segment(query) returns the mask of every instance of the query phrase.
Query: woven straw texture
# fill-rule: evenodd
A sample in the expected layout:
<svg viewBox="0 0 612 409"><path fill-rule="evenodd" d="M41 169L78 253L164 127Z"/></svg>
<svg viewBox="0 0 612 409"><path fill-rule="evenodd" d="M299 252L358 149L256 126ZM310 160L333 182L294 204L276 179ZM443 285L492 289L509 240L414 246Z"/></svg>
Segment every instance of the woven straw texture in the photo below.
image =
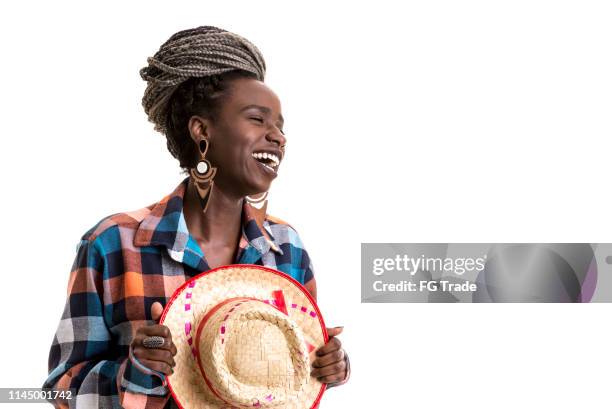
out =
<svg viewBox="0 0 612 409"><path fill-rule="evenodd" d="M317 308L300 285L282 273L260 266L237 265L222 267L199 276L179 289L166 307L161 322L169 327L178 350L174 374L167 379L176 401L184 408L274 408L301 409L314 407L326 387L309 374L314 351L325 343L326 338L324 324ZM282 292L280 301L277 295Z"/></svg>

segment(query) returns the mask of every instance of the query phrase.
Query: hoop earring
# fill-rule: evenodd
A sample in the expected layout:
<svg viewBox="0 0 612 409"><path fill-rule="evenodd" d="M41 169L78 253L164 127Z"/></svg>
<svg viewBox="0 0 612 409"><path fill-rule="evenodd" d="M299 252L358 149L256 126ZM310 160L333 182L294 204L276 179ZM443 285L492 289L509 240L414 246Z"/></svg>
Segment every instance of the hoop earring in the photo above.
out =
<svg viewBox="0 0 612 409"><path fill-rule="evenodd" d="M212 167L211 163L205 158L208 148L208 141L204 138L199 141L198 146L200 153L200 159L195 168L190 169L190 174L194 181L194 183L198 193L203 212L206 211L211 196L214 183L213 179L216 173L216 168Z"/></svg>
<svg viewBox="0 0 612 409"><path fill-rule="evenodd" d="M268 192L264 192L257 197L248 196L244 197L248 204L257 209L260 209L267 205L267 200Z"/></svg>
<svg viewBox="0 0 612 409"><path fill-rule="evenodd" d="M262 232L263 232L263 223L265 219L267 209L268 199L267 201L268 192L264 192L257 195L255 197L251 196L246 196L245 199L251 210L251 213L255 219Z"/></svg>

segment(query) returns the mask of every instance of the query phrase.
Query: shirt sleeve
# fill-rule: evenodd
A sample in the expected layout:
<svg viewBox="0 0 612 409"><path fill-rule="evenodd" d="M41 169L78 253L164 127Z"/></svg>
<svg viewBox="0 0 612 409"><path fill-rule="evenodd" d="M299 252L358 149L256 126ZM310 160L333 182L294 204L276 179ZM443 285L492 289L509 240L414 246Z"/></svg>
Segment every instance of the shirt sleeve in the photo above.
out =
<svg viewBox="0 0 612 409"><path fill-rule="evenodd" d="M72 390L72 399L61 401L52 401L53 405L60 408L87 407L114 407L163 408L168 400L168 390L162 379L143 372L130 360L125 352L130 350L124 346L118 346L106 323L104 315L104 292L103 288L104 252L101 245L95 240L91 241L82 239L77 248L77 253L70 276L67 299L64 310L49 353L49 375L42 387L58 390Z"/></svg>
<svg viewBox="0 0 612 409"><path fill-rule="evenodd" d="M308 254L305 250L303 250L302 255L302 263L304 270L304 282L305 284L312 280L314 280L314 270L312 264L312 262Z"/></svg>
<svg viewBox="0 0 612 409"><path fill-rule="evenodd" d="M288 226L290 248L293 260L292 261L293 267L299 271L298 278L296 277L303 285L307 284L314 279L314 270L312 261L307 250L306 250L303 242L297 231L292 226ZM299 257L295 256L299 253Z"/></svg>
<svg viewBox="0 0 612 409"><path fill-rule="evenodd" d="M290 227L290 231L292 235L289 248L292 254L292 268L289 275L298 280L309 292L316 301L317 295L316 283L312 261L302 241L297 232L294 228ZM299 257L295 257L294 254L299 254ZM292 274L293 270L297 273Z"/></svg>

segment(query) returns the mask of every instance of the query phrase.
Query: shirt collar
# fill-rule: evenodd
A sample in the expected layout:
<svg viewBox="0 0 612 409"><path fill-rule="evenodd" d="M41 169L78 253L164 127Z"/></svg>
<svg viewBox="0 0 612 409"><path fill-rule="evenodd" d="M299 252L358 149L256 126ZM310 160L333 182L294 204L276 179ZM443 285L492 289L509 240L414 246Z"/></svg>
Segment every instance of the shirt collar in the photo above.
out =
<svg viewBox="0 0 612 409"><path fill-rule="evenodd" d="M199 268L204 255L196 240L189 234L183 212L183 199L189 179L187 176L173 191L158 202L149 206L150 212L140 223L133 240L134 246L162 246L166 248L170 256L177 261L186 263L195 268ZM242 235L239 245L243 250L249 245L256 249L262 255L267 253L271 250L283 255L283 253L273 236L265 212L266 208L256 210L244 200L242 215Z"/></svg>

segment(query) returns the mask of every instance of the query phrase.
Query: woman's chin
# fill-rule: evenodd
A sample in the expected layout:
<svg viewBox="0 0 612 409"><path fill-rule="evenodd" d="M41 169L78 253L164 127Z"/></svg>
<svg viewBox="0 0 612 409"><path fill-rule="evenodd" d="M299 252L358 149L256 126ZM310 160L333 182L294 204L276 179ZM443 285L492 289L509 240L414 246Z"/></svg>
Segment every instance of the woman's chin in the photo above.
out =
<svg viewBox="0 0 612 409"><path fill-rule="evenodd" d="M260 184L256 189L250 190L251 193L245 195L251 198L257 198L262 195L270 189L271 185L271 184L264 185Z"/></svg>

